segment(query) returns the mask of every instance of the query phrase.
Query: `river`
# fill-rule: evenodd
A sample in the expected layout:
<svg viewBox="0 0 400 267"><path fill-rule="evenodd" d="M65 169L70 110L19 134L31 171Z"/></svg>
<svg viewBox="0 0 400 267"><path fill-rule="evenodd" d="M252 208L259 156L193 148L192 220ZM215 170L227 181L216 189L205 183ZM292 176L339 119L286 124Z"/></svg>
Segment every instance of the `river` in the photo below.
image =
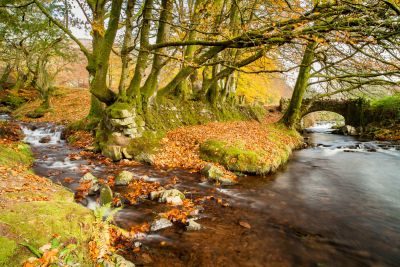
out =
<svg viewBox="0 0 400 267"><path fill-rule="evenodd" d="M146 180L164 183L174 176L178 177L177 189L188 192L186 197L213 196L230 205L226 207L212 200L204 204L204 211L197 220L203 227L201 231L188 232L179 227L170 227L150 234L141 241L141 251L126 256L140 266L400 266L400 144L360 140L354 137L331 134L325 124L309 129L307 135L309 148L294 152L290 162L276 174L265 177L243 177L237 186L215 187L201 179L200 175L181 170L159 170L149 166L124 167ZM60 140L61 128L53 125L34 125L22 124L26 137L25 141L31 144L37 159L34 166L36 173L50 178L54 181L62 183L65 177L80 178L82 170L90 170L97 176L106 177L109 171L106 166L97 165L83 160L71 161L67 155L79 152ZM145 200L141 204L125 208L116 215L116 224L127 229L138 223L154 220L158 211L162 210L162 204ZM44 136L51 136L50 142L44 145L38 141ZM63 184L74 191L78 183ZM97 204L88 200L89 207L94 208ZM238 222L245 222L246 227L241 226Z"/></svg>

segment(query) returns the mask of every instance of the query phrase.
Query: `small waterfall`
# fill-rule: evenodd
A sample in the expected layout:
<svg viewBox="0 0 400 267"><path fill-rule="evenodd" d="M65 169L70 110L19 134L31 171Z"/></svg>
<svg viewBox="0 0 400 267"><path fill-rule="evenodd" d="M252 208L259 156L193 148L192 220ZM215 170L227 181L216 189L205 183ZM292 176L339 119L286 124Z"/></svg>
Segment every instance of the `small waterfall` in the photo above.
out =
<svg viewBox="0 0 400 267"><path fill-rule="evenodd" d="M64 142L61 138L63 129L64 127L51 124L47 124L43 126L38 127L27 124L21 124L21 128L25 136L24 140L25 142L35 146L46 145L51 145L58 144Z"/></svg>
<svg viewBox="0 0 400 267"><path fill-rule="evenodd" d="M7 114L0 114L0 121L6 121L11 119L11 117Z"/></svg>

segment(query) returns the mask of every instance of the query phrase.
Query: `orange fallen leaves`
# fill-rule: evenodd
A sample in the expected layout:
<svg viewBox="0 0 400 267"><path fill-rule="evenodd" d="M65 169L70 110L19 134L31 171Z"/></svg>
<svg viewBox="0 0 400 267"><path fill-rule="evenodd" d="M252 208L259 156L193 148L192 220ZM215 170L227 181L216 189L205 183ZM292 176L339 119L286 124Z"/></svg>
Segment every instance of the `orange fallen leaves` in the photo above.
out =
<svg viewBox="0 0 400 267"><path fill-rule="evenodd" d="M155 156L155 164L160 167L177 168L192 169L198 171L202 169L207 163L200 158L199 148L201 143L211 139L222 140L228 144L233 144L240 142L246 149L253 150L264 149L268 154L276 145L273 141L268 138L272 130L267 126L279 120L281 116L280 112L269 113L269 114L262 123L255 121L242 121L220 122L215 122L202 125L197 125L178 128L168 132L166 137L161 140L162 146ZM230 177L237 177L232 173L225 170L225 174ZM289 144L294 140L286 140Z"/></svg>
<svg viewBox="0 0 400 267"><path fill-rule="evenodd" d="M146 196L147 197L151 192L156 191L157 191L160 186L160 184L156 182L145 182L145 181L141 179L139 180L135 180L128 185L128 189L130 191L123 196L127 199L128 199L131 204L136 204L138 199L142 196Z"/></svg>

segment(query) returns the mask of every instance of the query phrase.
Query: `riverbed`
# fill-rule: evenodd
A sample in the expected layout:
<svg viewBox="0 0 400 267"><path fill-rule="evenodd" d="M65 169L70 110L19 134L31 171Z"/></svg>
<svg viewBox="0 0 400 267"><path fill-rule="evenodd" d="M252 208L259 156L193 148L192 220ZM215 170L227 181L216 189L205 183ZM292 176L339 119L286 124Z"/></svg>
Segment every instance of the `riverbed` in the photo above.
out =
<svg viewBox="0 0 400 267"><path fill-rule="evenodd" d="M249 176L240 178L240 184L233 186L215 186L205 181L200 175L183 170L163 170L144 165L123 168L148 181L168 182L176 176L178 180L176 188L186 192L186 197L193 198L204 196L213 196L215 200L219 198L227 205L222 205L216 201L208 201L196 221L204 227L198 231L186 231L181 227L174 226L151 233L140 241L141 248L139 252L128 253L127 257L139 266L400 266L400 144L360 140L354 137L331 134L323 124L310 129L306 136L309 148L295 152L287 165L276 174L264 177ZM68 146L61 138L62 127L49 124L22 124L26 137L25 141L31 144L36 160L34 167L36 173L75 190L83 172L90 171L98 177L107 177L111 171L108 167L82 159L72 160L69 155L80 151ZM117 214L115 223L127 229L136 224L154 220L165 205L152 201L144 201L137 205L126 207ZM85 204L93 209L97 204L90 198ZM40 143L40 139L47 136L51 138L48 143ZM64 183L66 177L75 179L74 183ZM123 191L124 187L116 190Z"/></svg>

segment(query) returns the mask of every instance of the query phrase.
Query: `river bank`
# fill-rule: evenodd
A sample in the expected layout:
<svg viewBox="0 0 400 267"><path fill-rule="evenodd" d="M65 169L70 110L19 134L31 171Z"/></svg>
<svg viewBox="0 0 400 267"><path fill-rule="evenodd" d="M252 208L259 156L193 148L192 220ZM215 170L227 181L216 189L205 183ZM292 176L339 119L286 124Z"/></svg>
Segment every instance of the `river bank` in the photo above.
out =
<svg viewBox="0 0 400 267"><path fill-rule="evenodd" d="M16 138L2 133L0 141L0 229L1 234L0 251L0 266L20 266L35 255L26 247L39 248L48 243L56 236L60 236L59 241L67 246L71 249L70 253L74 255L74 261L79 263L83 266L88 266L92 264L88 244L92 238L93 232L94 217L91 211L74 202L74 194L60 185L55 184L48 179L35 175L31 169L34 159L29 146ZM11 125L7 125L9 132L17 135L18 129L10 129ZM51 256L59 255L53 251Z"/></svg>

